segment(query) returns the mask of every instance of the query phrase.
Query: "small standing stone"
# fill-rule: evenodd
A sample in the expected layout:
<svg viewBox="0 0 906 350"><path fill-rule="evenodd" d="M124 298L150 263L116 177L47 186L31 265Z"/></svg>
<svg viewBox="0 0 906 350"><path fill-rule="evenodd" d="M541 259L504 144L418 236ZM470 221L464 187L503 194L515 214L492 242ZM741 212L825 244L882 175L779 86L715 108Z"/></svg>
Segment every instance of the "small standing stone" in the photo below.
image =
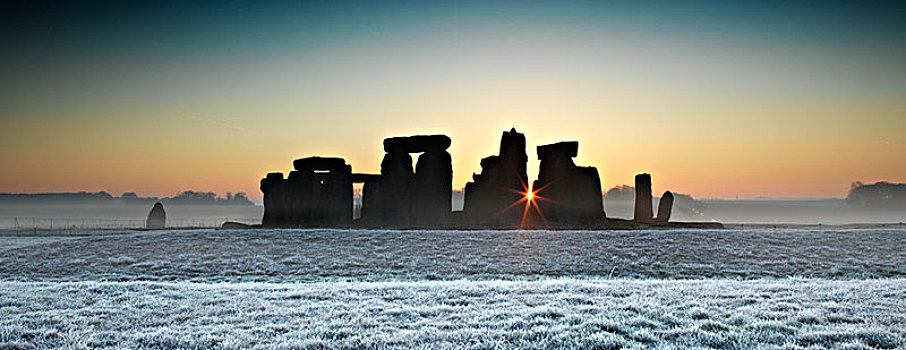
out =
<svg viewBox="0 0 906 350"><path fill-rule="evenodd" d="M146 224L146 229L162 229L165 227L166 219L166 213L161 202L156 202L153 206L147 217Z"/></svg>

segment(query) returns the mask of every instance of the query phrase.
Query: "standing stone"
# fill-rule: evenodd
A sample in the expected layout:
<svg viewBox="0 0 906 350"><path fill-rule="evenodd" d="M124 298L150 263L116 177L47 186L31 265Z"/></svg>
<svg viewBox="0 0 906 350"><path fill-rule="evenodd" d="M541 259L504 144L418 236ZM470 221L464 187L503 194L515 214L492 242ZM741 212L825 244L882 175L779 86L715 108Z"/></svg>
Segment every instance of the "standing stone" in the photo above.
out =
<svg viewBox="0 0 906 350"><path fill-rule="evenodd" d="M662 196L659 203L657 215L656 222L661 223L666 223L669 221L672 211L673 204L674 200L674 196L670 191L666 191Z"/></svg>
<svg viewBox="0 0 906 350"><path fill-rule="evenodd" d="M600 178L596 168L592 167L577 167L571 159L577 155L579 142L571 141L540 146L536 149L540 163L539 175L533 186L537 196L542 199L535 203L549 223L555 223L565 225L593 224L602 220L604 216Z"/></svg>
<svg viewBox="0 0 906 350"><path fill-rule="evenodd" d="M572 181L573 185L572 188L573 208L577 211L578 219L576 223L581 224L589 224L600 223L605 217L605 211L603 205L603 193L601 185L600 175L595 167L579 167L577 166L573 172Z"/></svg>
<svg viewBox="0 0 906 350"><path fill-rule="evenodd" d="M482 159L480 164L483 171L479 174L473 174L473 181L466 184L463 212L466 219L474 223L493 226L518 224L522 221L523 208L517 204L525 198L525 193L528 189L527 176L527 160L525 136L514 129L502 134L498 156L490 156Z"/></svg>
<svg viewBox="0 0 906 350"><path fill-rule="evenodd" d="M412 198L412 212L413 221L420 226L439 226L449 223L452 213L452 189L453 173L451 156L446 150L451 142L450 138L444 135L433 135L429 136L410 136L411 147L410 152L425 151L418 158L413 185Z"/></svg>
<svg viewBox="0 0 906 350"><path fill-rule="evenodd" d="M166 222L166 213L161 202L156 202L153 206L147 217L146 224L146 229L164 229Z"/></svg>
<svg viewBox="0 0 906 350"><path fill-rule="evenodd" d="M636 196L634 214L634 221L642 223L650 223L653 219L651 180L650 174L644 173L635 176L635 192Z"/></svg>
<svg viewBox="0 0 906 350"><path fill-rule="evenodd" d="M284 191L284 184L283 174L278 172L267 173L267 176L260 181L260 188L263 194L263 202L265 208L262 223L262 227L280 227L285 224L286 212L286 194Z"/></svg>
<svg viewBox="0 0 906 350"><path fill-rule="evenodd" d="M320 205L326 210L322 217L322 225L329 227L337 225L347 225L352 221L353 215L353 193L351 177L351 165L345 165L339 168L331 170L323 182L321 196L321 201Z"/></svg>
<svg viewBox="0 0 906 350"><path fill-rule="evenodd" d="M312 218L311 213L316 204L315 198L313 194L319 191L319 187L314 180L314 173L311 171L298 170L291 171L287 178L288 186L290 190L290 206L287 211L288 215L287 224L294 227L301 226L306 223L311 222Z"/></svg>
<svg viewBox="0 0 906 350"><path fill-rule="evenodd" d="M500 160L497 171L494 175L496 187L494 191L495 197L494 213L499 213L499 224L513 225L522 222L524 205L512 205L525 200L526 193L529 189L527 170L528 155L526 149L526 140L525 135L517 132L514 127L511 130L502 134L499 150Z"/></svg>
<svg viewBox="0 0 906 350"><path fill-rule="evenodd" d="M412 158L409 154L409 141L407 137L395 137L384 140L384 148L386 153L381 164L381 172L382 180L380 184L381 195L382 221L385 226L398 227L411 225L411 188L414 178L412 163Z"/></svg>
<svg viewBox="0 0 906 350"><path fill-rule="evenodd" d="M362 205L359 223L367 227L379 227L381 223L381 189L380 191L381 176L373 174L353 174L353 182L363 183L362 192Z"/></svg>

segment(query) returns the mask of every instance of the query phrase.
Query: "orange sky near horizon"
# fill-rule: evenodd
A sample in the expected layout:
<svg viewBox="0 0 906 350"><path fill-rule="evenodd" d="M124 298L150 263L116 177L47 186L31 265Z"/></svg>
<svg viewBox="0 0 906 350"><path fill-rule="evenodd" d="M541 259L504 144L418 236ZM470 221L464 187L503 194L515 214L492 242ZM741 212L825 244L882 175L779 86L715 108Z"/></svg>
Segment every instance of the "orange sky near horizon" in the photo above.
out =
<svg viewBox="0 0 906 350"><path fill-rule="evenodd" d="M514 127L527 136L530 179L537 177L536 146L566 140L580 141L577 165L598 167L604 189L632 183L635 173L651 172L655 195L667 190L703 198L808 198L845 197L852 182L906 181L906 27L892 9L841 3L818 8L796 4L608 3L569 2L524 4L455 2L450 4L236 4L145 9L146 4L114 4L105 12L73 3L71 11L7 12L0 43L12 54L0 56L0 192L135 192L144 196L172 196L181 191L243 192L260 201L259 181L268 171L290 172L293 159L315 155L344 157L357 173L379 173L384 137L442 133L453 138L454 189L461 189L479 169L479 159L497 153L501 132Z"/></svg>

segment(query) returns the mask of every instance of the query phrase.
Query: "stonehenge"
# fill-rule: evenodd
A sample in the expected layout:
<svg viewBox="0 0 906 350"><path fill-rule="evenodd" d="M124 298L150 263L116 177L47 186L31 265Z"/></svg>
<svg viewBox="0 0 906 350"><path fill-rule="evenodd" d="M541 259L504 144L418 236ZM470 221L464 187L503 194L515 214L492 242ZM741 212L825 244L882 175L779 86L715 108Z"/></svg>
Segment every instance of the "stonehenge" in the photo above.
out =
<svg viewBox="0 0 906 350"><path fill-rule="evenodd" d="M656 218L653 213L650 174L640 174L635 177L635 207L633 220L608 219L604 211L600 175L595 167L577 166L572 159L578 155L578 141L567 141L538 146L536 150L539 163L538 178L529 186L527 170L526 136L513 129L502 133L498 153L480 160L481 173L472 174L472 181L465 183L462 212L454 212L452 207L453 187L452 158L448 150L453 141L447 135L420 135L391 137L383 140L384 153L378 174L352 173L352 167L343 158L315 156L293 160L293 169L285 176L279 172L270 172L259 182L265 208L261 226L268 228L303 227L427 228L613 228L632 228L669 225L674 195L667 190L660 200ZM353 184L361 184L361 211L358 219L353 220ZM152 226L151 219L156 207L149 216L148 227Z"/></svg>
<svg viewBox="0 0 906 350"><path fill-rule="evenodd" d="M406 227L415 225L437 227L449 223L452 213L452 159L447 150L453 141L445 135L420 135L416 136L387 138L383 142L385 154L381 164L381 174L369 174L353 173L343 158L313 157L297 159L293 162L294 170L284 179L282 173L270 173L260 182L265 209L262 227L348 227L353 221L353 183L362 183L362 210L359 223L371 227ZM414 169L411 153L420 153Z"/></svg>

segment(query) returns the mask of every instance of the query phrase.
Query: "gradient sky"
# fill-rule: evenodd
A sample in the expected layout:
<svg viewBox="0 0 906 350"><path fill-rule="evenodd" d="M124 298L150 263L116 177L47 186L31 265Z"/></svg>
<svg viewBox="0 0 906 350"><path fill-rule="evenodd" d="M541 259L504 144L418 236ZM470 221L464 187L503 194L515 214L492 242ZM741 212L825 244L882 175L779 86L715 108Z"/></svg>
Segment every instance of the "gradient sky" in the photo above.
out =
<svg viewBox="0 0 906 350"><path fill-rule="evenodd" d="M292 159L312 155L343 156L357 172L379 172L384 137L422 133L445 133L453 138L454 188L461 188L479 168L480 158L496 153L501 132L514 126L528 137L530 179L538 174L534 146L564 140L580 140L577 164L598 166L604 189L632 182L634 173L651 172L656 193L668 189L700 198L803 197L844 197L852 181L906 181L906 2L884 3L842 2L562 2L477 2L211 3L206 2L57 4L5 0L0 6L0 192L99 191L166 196L188 189L222 193L241 191L259 199L258 180L269 171L290 171Z"/></svg>

